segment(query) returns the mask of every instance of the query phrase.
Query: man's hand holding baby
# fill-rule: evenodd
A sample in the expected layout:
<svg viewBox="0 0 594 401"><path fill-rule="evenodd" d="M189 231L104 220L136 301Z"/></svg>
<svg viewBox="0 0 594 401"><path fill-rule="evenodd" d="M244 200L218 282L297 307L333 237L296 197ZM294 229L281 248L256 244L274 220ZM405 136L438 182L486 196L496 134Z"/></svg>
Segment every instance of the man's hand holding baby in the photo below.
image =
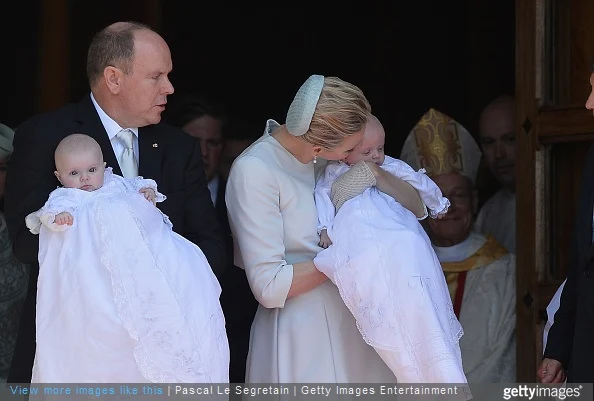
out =
<svg viewBox="0 0 594 401"><path fill-rule="evenodd" d="M151 188L147 187L145 188L141 188L139 192L144 195L145 198L150 201L155 205L156 205L156 192Z"/></svg>

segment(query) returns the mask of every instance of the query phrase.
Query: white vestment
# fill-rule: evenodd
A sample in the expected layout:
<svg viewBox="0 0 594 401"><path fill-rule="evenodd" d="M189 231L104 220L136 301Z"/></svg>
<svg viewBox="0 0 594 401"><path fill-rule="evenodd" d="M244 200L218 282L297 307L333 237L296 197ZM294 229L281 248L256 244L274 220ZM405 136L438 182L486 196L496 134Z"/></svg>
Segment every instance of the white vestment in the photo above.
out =
<svg viewBox="0 0 594 401"><path fill-rule="evenodd" d="M516 248L516 194L505 187L493 195L482 207L478 214L475 225L476 231L486 235L490 234L511 253L515 254Z"/></svg>
<svg viewBox="0 0 594 401"><path fill-rule="evenodd" d="M335 216L330 194L332 183L350 168L347 164L329 163L316 186L315 195L319 218L319 229L326 228L333 245L318 254L314 260L315 265L335 283L343 300L354 316L364 340L375 348L400 382L413 383L467 383L463 372L459 345L462 329L455 315L442 269L428 237L415 216L392 198L373 187L345 202ZM450 202L443 197L437 185L421 172L416 172L404 162L387 156L381 168L408 182L416 188L432 216L447 210Z"/></svg>
<svg viewBox="0 0 594 401"><path fill-rule="evenodd" d="M468 271L466 277L459 319L465 333L460 342L464 370L469 383L511 383L516 381L516 339L515 335L516 321L515 258L514 254L507 254L491 262ZM441 263L461 262L473 256L488 240L478 233L471 233L467 239L460 243L451 247L433 247Z"/></svg>
<svg viewBox="0 0 594 401"><path fill-rule="evenodd" d="M174 232L167 216L137 192L142 188L151 187L157 195L157 202L166 198L157 192L156 182L139 177L128 180L114 174L107 168L103 187L91 192L68 188L59 188L53 191L42 209L27 216L26 224L33 233L39 233L39 255L40 271L38 280L36 325L37 343L32 382L62 382L78 383L101 382L184 382L195 383L228 381L229 354L223 314L219 303L220 287L202 251L194 244ZM55 224L54 217L61 212L69 212L75 218L72 226Z"/></svg>

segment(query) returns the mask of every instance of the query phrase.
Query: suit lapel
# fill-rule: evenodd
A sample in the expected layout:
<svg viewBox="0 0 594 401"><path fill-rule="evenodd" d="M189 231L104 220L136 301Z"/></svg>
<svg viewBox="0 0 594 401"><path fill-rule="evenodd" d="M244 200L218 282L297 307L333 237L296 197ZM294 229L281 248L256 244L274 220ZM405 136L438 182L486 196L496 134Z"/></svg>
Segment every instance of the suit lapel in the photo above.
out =
<svg viewBox="0 0 594 401"><path fill-rule="evenodd" d="M225 191L226 181L222 179L223 178L219 176L219 184L217 189L216 202L216 209L223 213L227 214L226 213L225 195Z"/></svg>
<svg viewBox="0 0 594 401"><path fill-rule="evenodd" d="M154 126L147 126L139 129L139 175L145 178L149 178L154 180L159 184L161 184L161 173L162 145L158 140L158 136L155 131Z"/></svg>
<svg viewBox="0 0 594 401"><path fill-rule="evenodd" d="M76 116L76 120L81 126L80 133L89 135L95 139L101 147L107 167L112 167L115 174L121 175L122 173L112 146L106 131L93 104L89 94L79 103Z"/></svg>
<svg viewBox="0 0 594 401"><path fill-rule="evenodd" d="M106 131L93 104L89 95L84 97L78 106L76 117L77 122L81 125L80 129L80 133L86 134L94 138L99 144L103 152L104 160L108 167L112 167L115 174L122 175L121 169ZM161 166L162 146L157 140L157 136L153 126L148 126L139 129L139 175L152 179L159 183L161 178Z"/></svg>
<svg viewBox="0 0 594 401"><path fill-rule="evenodd" d="M578 219L577 224L580 230L577 234L578 248L578 263L584 267L594 256L594 245L593 241L594 227L593 223L594 207L594 180L586 174L583 180L588 180L583 188L582 200L578 210ZM586 165L584 171L588 172L594 170L594 144L591 148L586 161Z"/></svg>
<svg viewBox="0 0 594 401"><path fill-rule="evenodd" d="M590 181L588 190L589 200L587 204L587 209L583 211L584 215L589 217L585 223L583 224L588 227L587 231L584 227L583 237L584 236L583 240L585 251L581 253L585 256L583 261L585 269L594 256L594 243L593 239L594 235L594 184L591 179ZM590 168L585 171L592 171ZM585 246L589 243L589 247ZM594 167L593 165L588 167Z"/></svg>

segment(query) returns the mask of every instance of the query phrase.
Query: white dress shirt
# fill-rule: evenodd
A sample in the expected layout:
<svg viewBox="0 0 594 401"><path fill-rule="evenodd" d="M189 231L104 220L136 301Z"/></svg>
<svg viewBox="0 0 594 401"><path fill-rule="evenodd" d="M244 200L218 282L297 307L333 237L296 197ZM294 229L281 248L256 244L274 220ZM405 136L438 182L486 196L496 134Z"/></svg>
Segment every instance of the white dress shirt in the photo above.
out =
<svg viewBox="0 0 594 401"><path fill-rule="evenodd" d="M94 106L107 133L117 159L125 150L124 146L116 136L124 128L119 126L117 122L116 122L103 111L96 101L92 93L91 94L91 99ZM137 166L139 166L139 158L138 129L137 127L125 127L132 131L134 135L133 138L133 148ZM115 166L107 166L111 168Z"/></svg>
<svg viewBox="0 0 594 401"><path fill-rule="evenodd" d="M207 185L211 195L211 199L213 203L213 205L216 205L218 190L220 179L218 175L217 175L209 181Z"/></svg>

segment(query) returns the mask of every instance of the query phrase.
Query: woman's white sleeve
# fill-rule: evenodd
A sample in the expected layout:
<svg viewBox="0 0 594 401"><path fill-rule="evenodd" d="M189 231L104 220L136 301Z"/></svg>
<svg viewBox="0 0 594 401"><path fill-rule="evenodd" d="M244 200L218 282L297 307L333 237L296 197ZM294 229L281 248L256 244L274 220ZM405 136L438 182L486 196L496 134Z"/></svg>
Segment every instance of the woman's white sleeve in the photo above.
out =
<svg viewBox="0 0 594 401"><path fill-rule="evenodd" d="M234 162L226 187L226 201L230 225L239 251L235 253L235 265L244 268L252 291L259 303L268 308L283 308L293 280L293 266L285 260L284 227L282 212L280 208L280 189L274 173L262 160L251 156L244 156Z"/></svg>

